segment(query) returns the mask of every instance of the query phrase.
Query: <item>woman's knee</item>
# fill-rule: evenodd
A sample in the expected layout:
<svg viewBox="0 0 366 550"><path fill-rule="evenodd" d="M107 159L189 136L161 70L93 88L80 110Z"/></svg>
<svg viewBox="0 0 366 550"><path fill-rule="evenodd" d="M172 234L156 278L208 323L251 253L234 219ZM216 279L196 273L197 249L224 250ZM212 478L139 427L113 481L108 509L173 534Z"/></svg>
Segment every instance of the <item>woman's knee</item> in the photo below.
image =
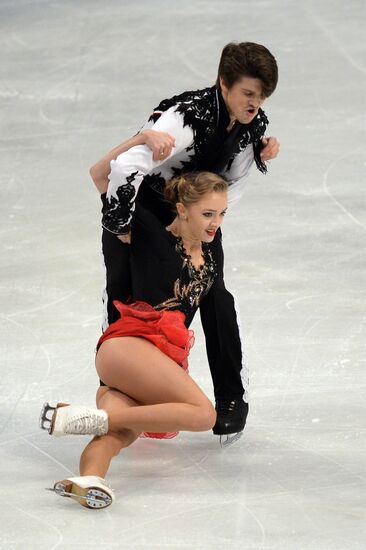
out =
<svg viewBox="0 0 366 550"><path fill-rule="evenodd" d="M210 401L200 406L198 411L197 418L195 424L195 431L207 431L213 428L215 424L216 420L216 411Z"/></svg>

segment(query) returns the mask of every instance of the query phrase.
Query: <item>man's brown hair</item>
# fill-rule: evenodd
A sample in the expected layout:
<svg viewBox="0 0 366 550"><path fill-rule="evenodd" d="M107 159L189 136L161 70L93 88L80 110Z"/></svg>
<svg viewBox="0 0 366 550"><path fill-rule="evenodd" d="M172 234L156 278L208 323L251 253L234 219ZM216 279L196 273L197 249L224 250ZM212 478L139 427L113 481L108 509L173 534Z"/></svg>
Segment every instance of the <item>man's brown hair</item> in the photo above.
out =
<svg viewBox="0 0 366 550"><path fill-rule="evenodd" d="M218 76L216 84L220 87L219 78L221 77L228 88L231 88L240 78L245 77L255 78L260 80L262 84L262 93L265 98L269 97L274 91L277 85L278 79L278 70L277 63L274 57L268 49L262 45L250 42L245 42L241 43L231 42L224 47L221 57L218 69Z"/></svg>

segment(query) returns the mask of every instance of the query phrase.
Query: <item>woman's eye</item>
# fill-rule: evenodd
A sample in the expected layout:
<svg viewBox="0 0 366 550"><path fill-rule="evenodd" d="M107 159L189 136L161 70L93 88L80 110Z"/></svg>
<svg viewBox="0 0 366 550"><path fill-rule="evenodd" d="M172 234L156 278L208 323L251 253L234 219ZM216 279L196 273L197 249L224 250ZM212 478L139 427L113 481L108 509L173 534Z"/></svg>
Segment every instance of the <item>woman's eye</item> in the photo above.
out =
<svg viewBox="0 0 366 550"><path fill-rule="evenodd" d="M202 214L206 217L211 217L212 215L212 213L211 212L207 212Z"/></svg>

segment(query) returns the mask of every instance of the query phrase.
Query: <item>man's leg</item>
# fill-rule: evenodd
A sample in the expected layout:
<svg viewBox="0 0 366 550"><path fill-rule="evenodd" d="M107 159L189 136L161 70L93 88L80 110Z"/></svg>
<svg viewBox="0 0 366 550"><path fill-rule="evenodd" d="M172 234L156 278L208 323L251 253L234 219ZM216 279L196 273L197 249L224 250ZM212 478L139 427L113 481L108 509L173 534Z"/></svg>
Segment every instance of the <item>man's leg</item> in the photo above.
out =
<svg viewBox="0 0 366 550"><path fill-rule="evenodd" d="M200 306L201 320L206 340L206 348L214 389L218 418L213 432L218 435L233 434L243 430L248 412L248 371L244 354L243 343L240 332L240 321L234 299L223 283L213 287ZM213 244L221 249L216 250L216 257L223 257L221 239L219 234Z"/></svg>

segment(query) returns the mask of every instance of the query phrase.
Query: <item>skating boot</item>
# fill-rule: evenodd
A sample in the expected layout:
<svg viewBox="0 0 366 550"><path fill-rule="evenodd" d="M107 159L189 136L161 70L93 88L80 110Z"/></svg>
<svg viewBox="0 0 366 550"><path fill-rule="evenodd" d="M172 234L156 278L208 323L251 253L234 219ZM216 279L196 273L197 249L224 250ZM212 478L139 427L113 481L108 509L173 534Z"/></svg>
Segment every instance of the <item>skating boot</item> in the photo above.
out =
<svg viewBox="0 0 366 550"><path fill-rule="evenodd" d="M96 476L80 476L66 479L56 482L53 488L48 490L52 491L61 496L66 497L70 497L78 502L83 506L92 509L100 509L109 506L116 499L112 490L105 482L104 479Z"/></svg>
<svg viewBox="0 0 366 550"><path fill-rule="evenodd" d="M100 436L105 435L108 431L108 415L104 410L91 408L83 406L77 406L59 403L54 408L47 403L42 408L40 419L40 425L41 429L48 430L49 434L55 436L60 436L72 434L77 435L95 435ZM51 419L47 415L48 411L53 411Z"/></svg>
<svg viewBox="0 0 366 550"><path fill-rule="evenodd" d="M242 435L248 413L248 404L241 399L223 400L218 399L216 402L217 420L213 428L213 433L220 436L220 445L225 447L230 445L239 439Z"/></svg>

